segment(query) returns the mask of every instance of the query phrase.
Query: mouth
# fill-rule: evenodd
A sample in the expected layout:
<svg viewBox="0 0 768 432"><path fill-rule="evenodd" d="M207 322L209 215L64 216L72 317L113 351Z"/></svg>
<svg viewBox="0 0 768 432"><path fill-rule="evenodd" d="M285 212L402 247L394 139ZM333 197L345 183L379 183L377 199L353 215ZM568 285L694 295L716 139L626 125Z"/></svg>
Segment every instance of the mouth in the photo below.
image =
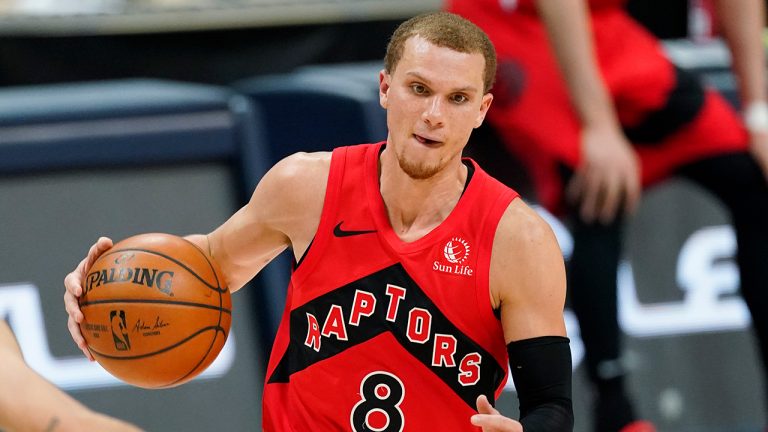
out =
<svg viewBox="0 0 768 432"><path fill-rule="evenodd" d="M429 145L434 145L439 144L442 142L437 140L436 140L425 137L417 134L413 134L413 136L416 140L422 144Z"/></svg>

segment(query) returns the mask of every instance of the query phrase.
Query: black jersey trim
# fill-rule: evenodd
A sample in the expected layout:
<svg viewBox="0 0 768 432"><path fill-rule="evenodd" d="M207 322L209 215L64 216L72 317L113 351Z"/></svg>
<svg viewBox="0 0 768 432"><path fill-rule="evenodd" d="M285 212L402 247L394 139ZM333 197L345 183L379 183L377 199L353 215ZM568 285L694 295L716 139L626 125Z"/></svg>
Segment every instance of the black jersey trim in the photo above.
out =
<svg viewBox="0 0 768 432"><path fill-rule="evenodd" d="M470 406L474 409L477 396L484 393L490 400L494 400L494 392L501 385L507 370L500 365L491 354L456 327L442 312L407 273L401 264L396 264L334 290L292 310L290 314L290 341L286 350L269 378L268 383L288 383L291 375L306 369L317 363L340 354L352 347L366 342L385 332L391 333L401 346L439 378ZM357 291L364 291L375 296L377 306L371 315L363 317L358 326L346 325L347 340L339 340L333 336L322 338L319 351L305 344L309 329L308 314L316 318L321 328L332 307L341 307L345 322L349 319L355 296ZM458 379L458 367L432 366L433 342L437 333L452 336L456 339L456 364L467 354L477 353L482 358L478 383L463 386ZM415 343L408 339L407 324L409 313L416 308L428 311L431 317L429 338L426 343ZM399 303L394 322L386 320L390 296L385 292L390 284L406 290L406 294Z"/></svg>
<svg viewBox="0 0 768 432"><path fill-rule="evenodd" d="M469 160L467 159L462 159L463 164L467 167L467 176L464 187L462 191L462 195L465 193L475 172L475 167L473 163Z"/></svg>
<svg viewBox="0 0 768 432"><path fill-rule="evenodd" d="M675 83L674 87L668 96L665 105L659 109L651 113L639 124L631 127L624 127L624 132L626 136L632 143L645 146L653 146L659 143L669 136L694 120L701 110L705 102L705 91L698 78L688 71L675 67Z"/></svg>

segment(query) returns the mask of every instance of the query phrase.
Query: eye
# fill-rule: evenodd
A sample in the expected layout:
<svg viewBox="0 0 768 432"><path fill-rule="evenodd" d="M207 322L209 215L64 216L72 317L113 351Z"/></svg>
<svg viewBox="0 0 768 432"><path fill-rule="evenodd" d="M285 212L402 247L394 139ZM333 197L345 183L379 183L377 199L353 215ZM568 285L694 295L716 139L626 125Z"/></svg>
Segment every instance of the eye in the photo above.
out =
<svg viewBox="0 0 768 432"><path fill-rule="evenodd" d="M451 101L457 104L465 103L469 100L467 96L463 94L455 94L450 97Z"/></svg>
<svg viewBox="0 0 768 432"><path fill-rule="evenodd" d="M411 89L415 95L424 95L428 93L427 89L424 85L415 83L411 85Z"/></svg>

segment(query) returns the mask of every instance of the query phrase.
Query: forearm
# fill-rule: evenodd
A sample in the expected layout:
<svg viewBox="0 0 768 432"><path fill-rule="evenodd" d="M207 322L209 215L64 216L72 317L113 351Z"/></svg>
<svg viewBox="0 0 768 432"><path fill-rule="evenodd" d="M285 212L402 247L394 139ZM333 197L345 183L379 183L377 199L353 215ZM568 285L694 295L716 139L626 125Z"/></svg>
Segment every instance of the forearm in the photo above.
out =
<svg viewBox="0 0 768 432"><path fill-rule="evenodd" d="M543 404L537 407L520 420L525 432L571 432L573 429L573 414L571 406L570 408L571 401L567 400L568 406L566 406L562 403L553 403Z"/></svg>
<svg viewBox="0 0 768 432"><path fill-rule="evenodd" d="M212 233L210 234L194 234L183 237L198 246L209 258L217 263L222 271L227 286L231 292L235 292L244 286L254 275L250 270L244 269L227 259L226 252L226 248L221 243L216 235Z"/></svg>
<svg viewBox="0 0 768 432"><path fill-rule="evenodd" d="M196 245L218 264L223 273L224 279L230 291L234 293L246 284L273 259L286 248L287 244L283 236L275 231L243 228L239 228L239 223L237 221L222 226L208 234L195 234L184 237Z"/></svg>
<svg viewBox="0 0 768 432"><path fill-rule="evenodd" d="M598 68L586 2L582 0L538 0L536 4L540 15L546 29L552 48L570 95L571 101L583 125L588 126L619 126L612 101Z"/></svg>
<svg viewBox="0 0 768 432"><path fill-rule="evenodd" d="M215 236L212 240L211 234L193 234L183 237L187 240L193 243L205 253L209 259L216 261L223 272L226 283L231 292L237 291L240 288L247 282L246 278L239 275L240 274L232 269L233 266L224 261L223 256L224 252L222 246L217 243Z"/></svg>
<svg viewBox="0 0 768 432"><path fill-rule="evenodd" d="M546 336L509 343L508 350L512 374L518 393L520 404L520 420L525 432L569 432L573 430L573 415L571 395L572 364L568 339L560 336Z"/></svg>
<svg viewBox="0 0 768 432"><path fill-rule="evenodd" d="M70 397L28 368L21 357L14 352L3 347L0 351L3 366L0 370L0 380L3 384L0 394L0 429L11 431L67 431L90 430L119 431L138 431L137 428L120 421L94 412Z"/></svg>
<svg viewBox="0 0 768 432"><path fill-rule="evenodd" d="M10 430L48 430L50 425L63 422L63 413L76 413L86 408L73 400L69 400L50 384L39 378L35 373L28 369L20 356L15 352L4 347L0 349L3 366L0 370L0 380L3 384L0 394L0 428L6 428Z"/></svg>
<svg viewBox="0 0 768 432"><path fill-rule="evenodd" d="M765 55L762 43L762 34L765 23L765 7L762 0L719 0L715 2L716 8L716 15L720 23L723 35L730 49L732 56L732 68L739 84L739 92L742 104L745 108L755 102L762 102L766 100L765 63Z"/></svg>

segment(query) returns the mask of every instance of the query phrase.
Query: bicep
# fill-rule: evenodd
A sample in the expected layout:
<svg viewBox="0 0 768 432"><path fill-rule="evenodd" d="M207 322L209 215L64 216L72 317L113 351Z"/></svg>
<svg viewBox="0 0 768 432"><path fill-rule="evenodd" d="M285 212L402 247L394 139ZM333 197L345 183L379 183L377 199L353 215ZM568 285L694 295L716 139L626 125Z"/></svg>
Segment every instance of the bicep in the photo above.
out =
<svg viewBox="0 0 768 432"><path fill-rule="evenodd" d="M207 236L209 252L221 267L231 290L235 291L245 284L282 251L289 247L303 247L311 241L319 223L325 192L330 158L329 154L294 154L275 165L258 184L248 203Z"/></svg>
<svg viewBox="0 0 768 432"><path fill-rule="evenodd" d="M566 289L564 261L555 237L548 225L523 203L519 202L511 205L501 222L495 238L491 264L491 293L496 305L500 308L502 324L506 343L542 336L565 336L566 332L563 317Z"/></svg>

